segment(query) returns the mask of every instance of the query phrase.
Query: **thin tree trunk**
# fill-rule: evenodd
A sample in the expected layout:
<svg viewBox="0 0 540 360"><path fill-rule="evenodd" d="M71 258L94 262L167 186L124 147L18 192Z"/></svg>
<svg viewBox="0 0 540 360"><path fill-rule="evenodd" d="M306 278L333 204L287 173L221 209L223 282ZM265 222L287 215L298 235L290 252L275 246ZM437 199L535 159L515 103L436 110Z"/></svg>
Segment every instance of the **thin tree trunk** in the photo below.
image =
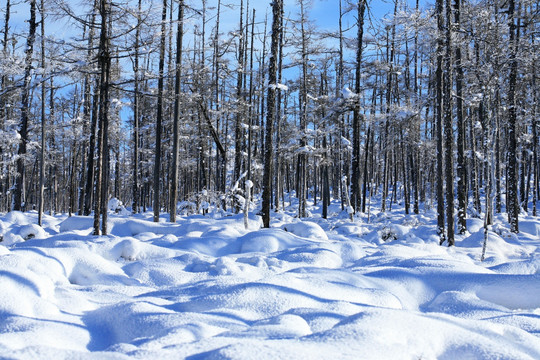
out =
<svg viewBox="0 0 540 360"><path fill-rule="evenodd" d="M45 157L46 135L45 127L46 123L46 114L45 110L46 98L46 82L42 78L41 91L41 136L40 163L39 190L38 220L38 225L42 227L42 221L44 205L45 171ZM41 66L43 70L43 74L45 74L45 13L44 0L41 0L40 8L41 18Z"/></svg>
<svg viewBox="0 0 540 360"><path fill-rule="evenodd" d="M454 143L453 131L451 91L452 87L452 75L451 71L452 67L451 54L452 47L451 40L452 33L451 0L446 0L446 43L445 66L443 93L444 98L443 102L444 106L444 126L445 148L445 167L446 189L446 206L447 236L448 246L453 246L455 242L454 235L454 188L453 159L453 141Z"/></svg>
<svg viewBox="0 0 540 360"><path fill-rule="evenodd" d="M109 83L111 59L109 45L109 15L110 8L108 0L101 0L99 10L101 18L99 54L98 57L100 71L99 112L98 145L98 163L96 169L96 181L94 201L94 235L100 235L100 214L101 216L101 235L107 235L107 219L108 183L109 177L108 164L108 118L109 96Z"/></svg>
<svg viewBox="0 0 540 360"><path fill-rule="evenodd" d="M264 227L269 229L270 225L270 212L272 196L272 178L273 174L272 163L273 165L272 157L273 153L272 144L273 127L275 120L275 108L277 85L277 64L279 52L279 37L282 30L282 16L283 0L274 0L272 8L273 14L271 46L271 55L269 61L269 69L268 73L269 79L267 106L267 115L265 141L263 184L262 209L262 215Z"/></svg>
<svg viewBox="0 0 540 360"><path fill-rule="evenodd" d="M538 63L538 61L533 64L532 86L533 90L533 99L534 97L533 105L532 130L533 142L532 146L533 150L533 196L532 203L533 201L532 215L537 217L538 186L539 188L538 159L538 117L539 113L540 101L538 94L539 90L536 83L536 70L537 72L536 66ZM534 49L534 41L535 35L531 35L531 39Z"/></svg>
<svg viewBox="0 0 540 360"><path fill-rule="evenodd" d="M180 115L179 111L180 103L180 84L182 60L183 34L184 0L180 0L178 10L176 42L176 55L175 92L175 96L173 124L173 162L171 180L172 179L170 201L170 222L176 222L176 208L178 199L178 195L179 157L179 129Z"/></svg>
<svg viewBox="0 0 540 360"><path fill-rule="evenodd" d="M139 92L139 58L140 36L142 23L141 18L141 14L142 0L138 0L137 26L135 35L134 54L134 64L133 68L134 72L134 90L133 113L134 118L133 141L134 145L133 152L134 150L133 159L133 172L132 174L133 178L132 197L133 195L132 210L134 213L138 213L140 204L139 195L139 148L140 126L139 122L140 118L139 100L140 97Z"/></svg>
<svg viewBox="0 0 540 360"><path fill-rule="evenodd" d="M240 0L240 15L238 52L237 56L238 60L237 81L236 88L236 96L237 106L235 120L235 132L234 136L235 142L234 170L233 175L233 182L238 181L240 178L242 171L242 146L244 134L242 124L242 120L244 116L243 106L244 106L243 88L244 66L244 47L243 24L243 0ZM239 207L235 205L235 212L239 212Z"/></svg>
<svg viewBox="0 0 540 360"><path fill-rule="evenodd" d="M467 229L466 222L467 198L466 173L465 150L465 129L463 109L463 79L464 75L463 71L462 62L461 46L458 42L455 46L456 90L456 109L457 131L457 175L458 179L457 184L458 210L458 234L464 234ZM461 0L455 0L455 10L454 23L456 27L460 28L460 6Z"/></svg>
<svg viewBox="0 0 540 360"><path fill-rule="evenodd" d="M516 124L517 120L516 101L516 95L515 95L517 79L517 50L518 46L517 29L514 16L515 8L515 0L509 0L508 17L509 15L510 57L509 55L510 66L508 98L508 147L507 154L508 162L507 195L507 207L508 219L512 233L519 233L519 224L518 222L519 208L517 186L516 164L517 160L516 151L517 147L516 138Z"/></svg>
<svg viewBox="0 0 540 360"><path fill-rule="evenodd" d="M162 127L163 115L163 98L164 76L165 48L167 11L167 0L163 0L161 31L160 42L159 69L158 85L157 108L155 150L155 155L153 179L154 180L153 187L154 192L153 197L153 222L159 222L160 206L160 178L162 149L161 148Z"/></svg>
<svg viewBox="0 0 540 360"><path fill-rule="evenodd" d="M355 80L355 92L356 96L355 101L355 105L353 113L353 140L352 163L351 195L352 199L352 204L355 212L360 210L361 193L360 186L360 139L360 125L361 117L360 113L361 71L361 67L363 46L364 16L366 5L366 0L359 0L357 4L358 8L357 17L357 42L356 57Z"/></svg>
<svg viewBox="0 0 540 360"><path fill-rule="evenodd" d="M94 160L96 141L96 133L98 117L99 83L99 78L95 78L94 93L92 97L92 111L90 123L90 134L87 160L88 158L86 181L84 193L85 193L83 215L90 216L94 194L95 168ZM87 56L89 62L91 60L92 54L94 31L92 26L90 29L88 40L88 51ZM95 0L91 23L95 23L95 17L98 5L97 0ZM87 102L90 101L88 92ZM88 91L90 90L88 85Z"/></svg>
<svg viewBox="0 0 540 360"><path fill-rule="evenodd" d="M442 112L443 94L443 72L442 68L443 64L443 55L444 41L443 34L444 30L443 11L443 0L436 0L436 8L438 32L437 39L437 57L436 61L437 65L436 72L436 102L435 106L436 126L437 156L437 162L436 179L437 185L436 189L437 205L437 222L438 232L441 238L440 240L441 244L445 241L445 217L443 173L443 146L442 123L443 116Z"/></svg>
<svg viewBox="0 0 540 360"><path fill-rule="evenodd" d="M30 7L29 32L28 34L25 54L25 68L22 88L21 109L21 117L19 130L18 130L20 137L18 149L18 156L16 161L17 173L14 191L13 204L13 210L20 211L25 211L24 196L25 164L24 163L27 150L29 113L30 109L30 88L32 65L32 61L37 24L36 19L36 0L30 0Z"/></svg>

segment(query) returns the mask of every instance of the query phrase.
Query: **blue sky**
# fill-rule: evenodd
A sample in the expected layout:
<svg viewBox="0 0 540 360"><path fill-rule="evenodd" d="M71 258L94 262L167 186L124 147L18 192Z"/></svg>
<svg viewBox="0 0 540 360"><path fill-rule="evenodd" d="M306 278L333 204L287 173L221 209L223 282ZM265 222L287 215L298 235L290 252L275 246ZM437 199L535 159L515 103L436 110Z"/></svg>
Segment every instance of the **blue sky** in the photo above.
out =
<svg viewBox="0 0 540 360"><path fill-rule="evenodd" d="M313 0L312 5L309 9L309 17L319 26L328 29L337 29L339 13L339 4L338 0ZM17 33L23 33L27 31L27 25L25 21L28 17L28 6L27 1L12 5L11 20L11 31ZM229 28L231 29L238 24L238 12L239 0L224 0L222 8L222 23L223 29ZM379 18L392 11L393 7L393 1L385 0L370 1L369 6L374 17ZM257 13L257 19L262 22L267 11L271 21L270 0L250 0L250 8L255 8ZM49 25L46 29L49 34L53 33L58 38L69 36L69 28L66 24L66 21L60 21L56 23ZM295 0L285 0L285 12L293 17L298 13L298 7ZM353 14L351 14L344 19L344 27L351 26L354 22ZM2 0L1 11L1 20L3 25L5 14L5 0ZM200 7L200 0L187 0L186 3L196 7ZM207 7L213 7L217 5L217 0L208 0ZM160 8L161 0L153 0L153 7ZM75 6L79 1L67 1L70 5ZM226 7L225 4L233 4L233 7ZM410 6L414 6L414 1L410 0Z"/></svg>

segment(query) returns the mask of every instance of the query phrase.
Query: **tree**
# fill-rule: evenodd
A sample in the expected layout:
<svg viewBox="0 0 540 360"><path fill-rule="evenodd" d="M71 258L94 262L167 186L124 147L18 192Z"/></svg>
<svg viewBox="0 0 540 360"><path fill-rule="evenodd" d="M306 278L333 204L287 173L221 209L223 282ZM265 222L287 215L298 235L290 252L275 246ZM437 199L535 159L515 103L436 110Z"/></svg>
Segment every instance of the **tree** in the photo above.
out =
<svg viewBox="0 0 540 360"><path fill-rule="evenodd" d="M86 178L84 189L84 196L83 215L90 215L92 207L94 193L95 175L95 167L94 160L96 141L96 134L98 117L99 83L99 78L95 78L94 83L93 94L91 95L90 87L91 77L87 74L85 77L84 109L85 121L90 121L90 126L88 144ZM99 11L98 4L98 0L94 0L89 30L88 39L87 62L92 63L94 35L94 27L96 12ZM90 111L92 116L89 117ZM90 110L90 103L92 105Z"/></svg>
<svg viewBox="0 0 540 360"><path fill-rule="evenodd" d="M30 0L30 7L29 30L27 40L25 54L25 64L22 88L21 107L21 118L18 132L20 137L16 162L17 164L17 173L15 185L13 193L13 210L20 211L25 211L24 191L25 181L25 156L27 151L29 116L31 98L30 97L30 91L32 72L32 65L34 45L37 25L36 18L36 0Z"/></svg>
<svg viewBox="0 0 540 360"><path fill-rule="evenodd" d="M263 192L262 199L262 211L263 224L265 228L270 228L270 210L272 199L272 186L273 163L272 159L273 151L272 147L273 127L275 121L276 91L278 91L277 76L277 64L279 52L279 39L282 28L282 16L283 0L274 0L272 4L273 22L272 20L271 52L269 63L268 77L269 81L267 100L267 106L264 155Z"/></svg>
<svg viewBox="0 0 540 360"><path fill-rule="evenodd" d="M98 64L100 72L99 85L100 89L99 94L99 117L98 140L98 162L96 168L96 180L94 202L94 235L107 235L108 195L109 173L109 147L108 143L109 131L109 101L111 57L110 50L110 36L109 32L110 12L110 4L108 0L100 0L99 13L101 18L100 31L100 37L98 55ZM101 228L100 225L100 215L101 217Z"/></svg>
<svg viewBox="0 0 540 360"><path fill-rule="evenodd" d="M517 69L518 65L517 54L519 37L517 36L518 30L515 15L515 0L509 0L508 5L509 37L510 42L509 47L510 52L509 57L510 69L508 81L509 85L508 90L508 144L507 157L508 161L507 186L507 206L508 220L512 232L519 233L519 228L518 217L520 210L518 199L517 184L518 179L516 173L517 163L516 124L517 120L516 97Z"/></svg>
<svg viewBox="0 0 540 360"><path fill-rule="evenodd" d="M45 111L46 95L46 83L45 79L42 79L41 90L41 134L40 165L39 188L38 222L38 226L42 226L42 219L44 207L45 172L45 157L46 135L45 127L46 125L46 115ZM41 0L40 8L41 18L41 66L45 75L45 68L46 70L45 61L45 13L44 0Z"/></svg>
<svg viewBox="0 0 540 360"><path fill-rule="evenodd" d="M357 42L356 57L355 80L355 89L356 99L353 114L353 136L352 169L351 189L352 205L355 211L360 210L361 202L361 196L360 179L361 175L360 164L360 149L361 145L360 132L360 120L361 122L360 105L361 79L361 68L363 44L363 40L364 16L366 4L366 0L358 0L357 31Z"/></svg>
<svg viewBox="0 0 540 360"><path fill-rule="evenodd" d="M140 130L140 96L139 92L140 82L139 74L140 48L140 37L142 22L141 15L142 0L138 0L137 15L137 21L135 37L133 66L134 78L133 109L133 170L132 175L133 179L132 194L132 210L134 213L138 213L140 204L139 173L139 150L140 142L139 144Z"/></svg>
<svg viewBox="0 0 540 360"><path fill-rule="evenodd" d="M458 234L464 234L467 229L466 221L467 201L466 173L465 152L465 128L463 102L463 80L464 74L462 64L461 44L456 42L455 46L456 90L456 109L457 131L457 175L458 179L457 184L458 210ZM460 8L461 0L455 0L454 24L457 28L459 33L461 11Z"/></svg>
<svg viewBox="0 0 540 360"><path fill-rule="evenodd" d="M162 134L163 110L163 98L164 76L165 48L167 11L167 0L163 0L160 38L159 57L158 91L157 96L157 112L155 130L156 128L155 139L155 145L154 170L153 177L154 181L153 188L153 218L154 222L159 222L160 206L160 178L162 150L161 148Z"/></svg>
<svg viewBox="0 0 540 360"><path fill-rule="evenodd" d="M441 237L441 245L445 240L444 194L443 161L443 141L442 134L443 102L443 69L444 33L443 0L437 0L436 4L437 26L438 30L437 37L436 64L436 93L435 114L436 118L437 166L436 174L437 188L437 220L438 232Z"/></svg>
<svg viewBox="0 0 540 360"><path fill-rule="evenodd" d="M180 0L178 6L177 29L176 39L175 84L174 115L173 113L173 160L171 176L170 215L170 222L176 222L176 212L178 197L179 156L179 139L180 105L180 87L182 59L183 33L184 0Z"/></svg>
<svg viewBox="0 0 540 360"><path fill-rule="evenodd" d="M445 148L445 169L446 191L446 202L447 240L449 246L453 246L455 241L454 236L454 195L453 156L453 145L454 139L453 132L452 109L452 96L451 92L452 86L452 72L451 74L452 62L451 56L452 46L451 41L452 35L451 0L446 0L446 14L445 49L444 65L445 69L443 83L443 98L444 126Z"/></svg>

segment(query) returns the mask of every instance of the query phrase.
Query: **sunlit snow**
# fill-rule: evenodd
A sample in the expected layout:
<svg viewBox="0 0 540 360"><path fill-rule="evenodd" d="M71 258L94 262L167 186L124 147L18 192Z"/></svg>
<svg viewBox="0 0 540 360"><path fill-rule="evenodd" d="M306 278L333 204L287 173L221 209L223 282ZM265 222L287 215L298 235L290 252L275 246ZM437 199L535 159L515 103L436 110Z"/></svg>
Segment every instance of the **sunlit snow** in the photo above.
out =
<svg viewBox="0 0 540 360"><path fill-rule="evenodd" d="M92 217L45 216L43 229L37 226L37 214L13 212L0 216L0 358L33 359L182 359L540 359L540 220L530 217L521 217L521 234L510 233L501 214L489 234L486 261L480 262L484 234L482 219L468 219L468 234L458 237L455 247L439 246L434 212L422 211L420 215L403 215L402 208L381 214L372 207L368 224L366 215L356 216L353 223L337 202L331 204L328 221L320 217L320 207L311 205L312 218L299 220L292 205L285 213L272 213L272 229L261 229L261 218L251 213L245 230L243 214L233 215L216 212L181 217L176 224L151 222L152 214L132 215L109 213L109 236L92 236Z"/></svg>

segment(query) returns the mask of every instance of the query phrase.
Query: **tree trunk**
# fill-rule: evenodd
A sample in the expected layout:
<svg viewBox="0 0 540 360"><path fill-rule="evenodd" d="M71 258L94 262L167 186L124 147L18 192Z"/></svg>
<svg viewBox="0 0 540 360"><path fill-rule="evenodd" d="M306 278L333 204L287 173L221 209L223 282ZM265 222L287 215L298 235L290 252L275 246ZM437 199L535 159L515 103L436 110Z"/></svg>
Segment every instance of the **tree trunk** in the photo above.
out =
<svg viewBox="0 0 540 360"><path fill-rule="evenodd" d="M155 147L155 157L153 179L154 180L153 187L154 192L153 197L153 222L159 222L160 206L160 178L162 149L161 148L162 127L163 115L163 98L164 76L165 48L167 11L167 0L163 0L161 31L160 42L159 65L157 104L156 132Z"/></svg>
<svg viewBox="0 0 540 360"><path fill-rule="evenodd" d="M142 23L141 12L142 0L138 0L137 26L135 35L134 54L134 64L133 68L134 72L133 116L134 118L133 141L134 145L133 150L133 170L132 175L133 179L132 196L132 210L134 213L138 213L140 204L139 193L139 151L140 123L139 125L140 115L139 100L140 96L139 91L139 58L140 36Z"/></svg>
<svg viewBox="0 0 540 360"><path fill-rule="evenodd" d="M18 151L18 156L16 161L17 169L17 173L15 185L13 192L13 210L20 211L25 211L24 196L25 164L24 163L27 150L28 134L28 128L30 105L30 88L32 65L32 61L37 24L36 19L36 0L30 0L30 7L29 32L28 34L25 55L25 67L22 87L21 110L21 115L20 126L18 132L20 136Z"/></svg>
<svg viewBox="0 0 540 360"><path fill-rule="evenodd" d="M366 0L359 0L357 4L358 8L357 19L357 42L356 57L355 80L355 92L356 96L355 101L355 105L353 113L353 140L352 163L351 195L352 199L352 205L355 211L360 210L361 202L360 176L361 172L360 167L360 123L361 119L360 108L361 76L361 68L363 45L364 16L366 5Z"/></svg>
<svg viewBox="0 0 540 360"><path fill-rule="evenodd" d="M42 221L44 205L45 171L45 157L46 135L45 127L46 123L46 114L45 110L46 98L46 82L42 77L41 92L41 140L40 159L39 194L38 217L38 225L42 227ZM43 74L45 74L45 15L44 0L41 0L40 8L41 18L41 66L43 70Z"/></svg>
<svg viewBox="0 0 540 360"><path fill-rule="evenodd" d="M94 160L96 141L96 132L98 117L99 84L99 79L95 78L94 93L92 97L92 112L90 122L90 132L88 152L87 159L88 159L86 181L84 193L85 193L83 215L90 216L94 193L95 169ZM87 60L91 61L93 45L94 30L92 26L89 31ZM97 0L95 0L91 23L95 23L95 17L98 4ZM87 101L90 102L90 94L88 93ZM89 86L88 87L87 91L90 91Z"/></svg>
<svg viewBox="0 0 540 360"><path fill-rule="evenodd" d="M98 140L98 162L96 168L96 182L94 200L94 235L100 235L100 214L101 216L101 235L107 235L107 219L108 183L109 178L108 163L108 127L109 89L110 70L111 62L109 38L109 26L110 6L107 0L101 0L99 10L101 18L100 37L98 60L100 72L99 87L99 117Z"/></svg>
<svg viewBox="0 0 540 360"><path fill-rule="evenodd" d="M455 46L456 90L456 109L457 131L457 175L458 179L457 184L458 210L458 234L464 234L467 229L466 222L467 200L466 172L465 153L465 129L463 109L463 79L464 75L462 65L461 45L458 42ZM460 6L461 0L455 0L455 9L454 24L459 29L460 25Z"/></svg>
<svg viewBox="0 0 540 360"><path fill-rule="evenodd" d="M236 95L236 102L235 131L234 137L235 141L235 153L234 162L233 183L239 180L242 172L242 148L244 133L242 121L244 116L244 112L243 109L245 100L243 94L244 60L244 47L243 24L243 0L240 0L240 15L238 53L237 52L238 64L237 74ZM235 205L235 212L239 212L239 207Z"/></svg>
<svg viewBox="0 0 540 360"><path fill-rule="evenodd" d="M533 152L532 158L533 157L533 195L532 204L533 202L532 215L537 217L538 186L539 188L538 153L538 117L539 113L540 101L538 94L539 90L536 83L536 66L538 63L538 59L533 65L533 73L532 77L533 99L534 97L533 105L532 130L533 142L532 146ZM534 49L534 41L535 35L531 35L533 47Z"/></svg>
<svg viewBox="0 0 540 360"><path fill-rule="evenodd" d="M452 96L451 92L452 86L452 75L451 71L452 67L451 54L452 45L451 40L452 33L451 0L446 0L446 45L444 83L443 91L444 95L443 103L444 105L444 126L445 148L445 167L446 189L446 206L447 236L448 246L453 246L455 242L454 235L454 188L453 159L453 144L454 140L453 133L452 108Z"/></svg>
<svg viewBox="0 0 540 360"><path fill-rule="evenodd" d="M516 172L517 164L517 160L516 125L517 118L516 101L516 95L515 95L517 79L517 50L518 46L517 29L514 16L515 8L515 0L509 0L508 16L509 18L509 30L510 42L509 46L510 54L509 58L510 66L508 98L508 145L507 156L508 160L507 189L507 207L508 219L512 233L519 233L519 224L518 222L519 208L517 186L517 176Z"/></svg>
<svg viewBox="0 0 540 360"><path fill-rule="evenodd" d="M436 61L437 65L436 72L436 97L435 112L436 120L437 162L436 179L437 185L436 189L437 205L437 222L438 232L441 237L440 241L441 245L445 240L445 217L443 173L443 143L442 126L443 110L442 106L443 100L443 59L444 39L443 34L444 30L443 11L443 0L436 0L436 8L438 32L437 39L437 57Z"/></svg>
<svg viewBox="0 0 540 360"><path fill-rule="evenodd" d="M267 116L266 125L263 179L262 213L263 223L265 228L270 228L270 212L272 196L272 178L273 174L272 163L272 158L273 152L272 145L273 127L275 120L275 108L277 85L277 63L279 52L279 37L282 30L282 16L283 0L275 0L272 4L273 18L272 26L271 49L271 55L269 61L269 72L268 70L269 82L267 100Z"/></svg>
<svg viewBox="0 0 540 360"><path fill-rule="evenodd" d="M180 0L178 7L177 29L176 40L176 54L175 93L175 98L173 120L173 161L171 178L172 182L171 184L170 205L170 222L176 222L176 210L178 198L179 154L179 129L180 115L179 111L180 103L180 84L182 60L183 32L184 0Z"/></svg>

